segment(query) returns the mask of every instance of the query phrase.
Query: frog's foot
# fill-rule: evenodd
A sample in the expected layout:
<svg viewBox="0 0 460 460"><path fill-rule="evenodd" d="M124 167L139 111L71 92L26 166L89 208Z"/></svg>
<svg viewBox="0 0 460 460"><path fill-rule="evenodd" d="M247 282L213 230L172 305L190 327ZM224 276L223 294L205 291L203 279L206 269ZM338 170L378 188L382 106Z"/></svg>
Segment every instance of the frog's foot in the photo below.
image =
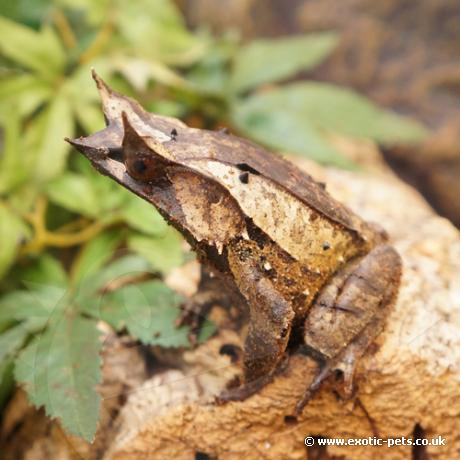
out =
<svg viewBox="0 0 460 460"><path fill-rule="evenodd" d="M243 401L261 390L264 386L273 381L276 375L280 374L287 368L289 361L289 357L287 353L281 358L280 362L274 371L261 376L255 379L238 386L224 390L216 398L216 403L222 404L231 401Z"/></svg>
<svg viewBox="0 0 460 460"><path fill-rule="evenodd" d="M339 395L344 400L352 399L355 395L354 374L357 363L366 349L358 339L346 348L341 356L336 359L330 360L323 365L318 373L301 399L297 404L295 410L295 416L300 415L304 408L313 397L324 381L334 374L339 371L341 375L341 379Z"/></svg>
<svg viewBox="0 0 460 460"><path fill-rule="evenodd" d="M273 380L274 376L273 374L268 374L250 382L245 383L237 387L232 388L224 390L216 397L216 403L221 404L231 401L243 401L256 393Z"/></svg>

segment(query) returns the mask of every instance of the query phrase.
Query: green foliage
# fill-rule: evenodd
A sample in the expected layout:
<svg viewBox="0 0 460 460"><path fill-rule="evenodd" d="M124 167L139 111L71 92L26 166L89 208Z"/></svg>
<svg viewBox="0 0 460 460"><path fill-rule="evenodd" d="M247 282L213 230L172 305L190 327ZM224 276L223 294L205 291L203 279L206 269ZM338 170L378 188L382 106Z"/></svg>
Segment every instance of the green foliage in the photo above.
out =
<svg viewBox="0 0 460 460"><path fill-rule="evenodd" d="M291 76L302 70L306 71L316 66L335 48L338 38L336 34L328 32L273 40L257 40L249 43L238 51L234 60L231 78L231 86L234 92L246 91L264 83L272 83Z"/></svg>
<svg viewBox="0 0 460 460"><path fill-rule="evenodd" d="M307 155L314 153L314 159L323 163L335 163L345 167L346 162L328 141L328 136L335 133L352 137L372 139L383 144L395 142L411 142L423 140L427 133L425 129L417 123L389 111L383 110L365 98L350 90L340 88L330 84L314 82L302 82L284 86L271 91L253 95L236 105L232 114L232 120L243 132L264 144L276 149Z"/></svg>
<svg viewBox="0 0 460 460"><path fill-rule="evenodd" d="M64 312L59 318L54 319L52 324L41 334L36 336L19 355L15 367L15 378L23 384L29 396L30 401L38 407L43 406L49 416L59 418L65 428L70 432L92 442L95 433L99 414L100 398L96 391L96 386L100 381L100 360L99 355L101 344L100 335L95 322L77 315L73 312Z"/></svg>
<svg viewBox="0 0 460 460"><path fill-rule="evenodd" d="M93 170L86 159L71 152L63 138L87 134L101 129L104 123L96 90L89 77L92 66L115 88L140 100L148 109L213 128L222 122L270 147L344 167L351 166L330 141L330 134L372 139L380 143L415 142L423 138L426 131L416 123L379 108L353 91L313 82L280 84L310 70L328 57L340 38L335 33L325 32L275 40L258 40L243 45L235 34L227 33L216 39L204 31L189 32L176 6L169 0L140 0L132 3L120 0L20 0L0 3L0 75L0 407L5 403L15 380L24 385L31 401L62 421L68 431L92 440L96 428L99 403L96 386L100 379L100 321L148 345L186 347L188 330L174 328L181 298L164 285L163 278L189 258L179 235L146 203ZM215 328L206 322L201 341L213 333Z"/></svg>

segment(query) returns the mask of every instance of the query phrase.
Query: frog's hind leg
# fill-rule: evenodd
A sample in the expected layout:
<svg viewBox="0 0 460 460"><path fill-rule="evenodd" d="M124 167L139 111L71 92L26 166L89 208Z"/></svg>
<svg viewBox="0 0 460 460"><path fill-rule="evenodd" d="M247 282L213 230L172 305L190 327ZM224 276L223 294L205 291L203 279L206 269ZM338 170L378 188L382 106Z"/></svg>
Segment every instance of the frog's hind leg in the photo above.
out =
<svg viewBox="0 0 460 460"><path fill-rule="evenodd" d="M305 323L304 339L307 346L324 359L324 365L296 407L296 414L300 413L324 380L336 370L343 371L345 394L351 395L353 391L353 374L357 362L383 328L385 319L396 298L401 272L401 260L398 254L391 246L384 244L376 247L367 255L352 262L336 274L322 290L311 309Z"/></svg>

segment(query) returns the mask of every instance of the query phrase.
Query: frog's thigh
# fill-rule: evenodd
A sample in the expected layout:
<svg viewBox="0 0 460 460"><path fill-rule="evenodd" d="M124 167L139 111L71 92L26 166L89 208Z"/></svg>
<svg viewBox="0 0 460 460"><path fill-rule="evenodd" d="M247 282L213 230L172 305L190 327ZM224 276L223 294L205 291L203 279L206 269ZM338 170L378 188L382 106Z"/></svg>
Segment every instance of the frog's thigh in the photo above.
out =
<svg viewBox="0 0 460 460"><path fill-rule="evenodd" d="M290 305L276 290L271 282L250 258L243 261L235 254L230 254L229 258L233 275L242 293L246 297L249 307L249 317L248 334L245 341L243 362L245 382L249 382L272 373L276 368L282 357L288 343L294 312Z"/></svg>
<svg viewBox="0 0 460 460"><path fill-rule="evenodd" d="M390 245L380 245L363 258L354 261L335 275L331 281L324 287L309 313L305 323L304 339L306 344L325 358L325 364L296 407L296 414L299 414L323 381L336 368L344 371L346 395L351 396L353 371L357 360L381 331L390 308L396 299L401 271L401 260L397 252Z"/></svg>
<svg viewBox="0 0 460 460"><path fill-rule="evenodd" d="M391 246L384 244L376 247L366 256L350 264L332 278L329 284L325 286L312 307L306 319L304 337L306 345L319 352L327 359L333 359L355 340L356 344L352 347L355 353L363 352L381 330L389 308L395 300L397 294L401 272L401 260L398 254Z"/></svg>

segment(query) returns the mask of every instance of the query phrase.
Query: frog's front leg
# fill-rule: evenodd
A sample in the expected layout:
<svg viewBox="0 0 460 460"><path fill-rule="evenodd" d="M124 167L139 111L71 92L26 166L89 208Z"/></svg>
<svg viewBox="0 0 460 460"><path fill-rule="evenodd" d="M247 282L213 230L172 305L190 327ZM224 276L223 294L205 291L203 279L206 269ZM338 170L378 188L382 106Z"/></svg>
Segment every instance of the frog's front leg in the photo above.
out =
<svg viewBox="0 0 460 460"><path fill-rule="evenodd" d="M249 308L249 321L248 332L245 342L243 360L244 382L242 386L225 391L219 397L219 401L243 400L255 393L273 378L273 374L283 360L284 355L289 339L294 312L290 304L277 292L272 283L258 266L257 261L249 254L250 248L244 246L244 240L239 246L231 248L228 258L235 281L247 301Z"/></svg>
<svg viewBox="0 0 460 460"><path fill-rule="evenodd" d="M235 289L227 285L219 278L213 275L209 269L202 266L200 280L197 291L180 306L181 311L175 322L177 328L187 324L190 327L189 340L191 344L195 345L201 330L204 321L208 313L213 306L218 305L229 310L231 306L239 307L244 301Z"/></svg>
<svg viewBox="0 0 460 460"><path fill-rule="evenodd" d="M296 413L299 414L323 381L335 370L343 371L346 392L351 395L353 374L356 363L383 328L385 319L396 298L401 274L401 259L397 252L389 245L381 244L365 256L354 260L336 274L322 290L311 309L305 322L305 330L304 334L305 344L317 355L321 356L325 364L296 407Z"/></svg>

